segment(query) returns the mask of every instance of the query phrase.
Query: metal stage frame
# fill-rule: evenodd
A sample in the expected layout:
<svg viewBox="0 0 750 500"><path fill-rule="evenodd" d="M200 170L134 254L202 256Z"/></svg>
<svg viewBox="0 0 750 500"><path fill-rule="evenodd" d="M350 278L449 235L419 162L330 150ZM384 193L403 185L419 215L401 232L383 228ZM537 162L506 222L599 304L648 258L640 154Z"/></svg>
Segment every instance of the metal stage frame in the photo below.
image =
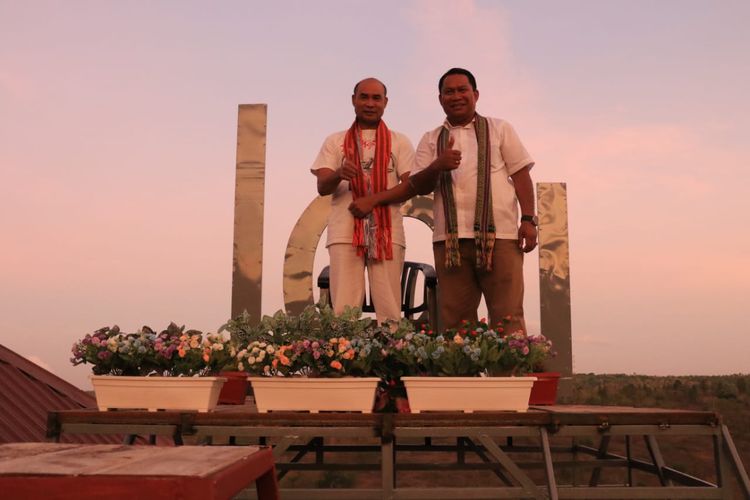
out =
<svg viewBox="0 0 750 500"><path fill-rule="evenodd" d="M271 444L280 478L291 471L367 471L380 473L380 488L281 488L283 499L420 499L491 498L569 499L578 498L688 498L737 499L736 490L731 488L729 478L733 477L743 497L750 500L750 482L727 428L715 412L590 406L565 406L533 407L526 413L511 412L392 414L327 413L315 414L286 412L259 414L249 406L223 407L208 413L169 411L156 412L76 410L49 413L47 439L58 441L72 434L122 434L127 443L133 443L135 435L151 436L151 443L168 439L177 444ZM686 436L692 441L704 441L713 454L715 478L699 478L667 465L658 440L674 436ZM409 487L397 480L401 473L416 471L484 471L488 477L483 486ZM434 451L451 457L451 463L423 459ZM624 479L615 483L605 481L615 469ZM633 476L646 474L653 484L644 485ZM362 463L356 460L366 454L377 461ZM639 445L646 457L636 456ZM421 461L407 460L415 454Z"/></svg>

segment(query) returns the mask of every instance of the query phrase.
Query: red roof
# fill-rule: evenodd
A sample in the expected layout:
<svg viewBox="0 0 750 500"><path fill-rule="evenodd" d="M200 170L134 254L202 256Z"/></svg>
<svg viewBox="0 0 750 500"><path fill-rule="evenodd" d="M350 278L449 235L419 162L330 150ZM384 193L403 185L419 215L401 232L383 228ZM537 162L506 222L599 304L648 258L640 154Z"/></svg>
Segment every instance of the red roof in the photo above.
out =
<svg viewBox="0 0 750 500"><path fill-rule="evenodd" d="M39 442L46 441L47 411L89 408L96 408L95 398L0 344L0 443L21 442ZM120 436L104 436L68 435L63 437L63 442L96 443L117 443L121 441Z"/></svg>

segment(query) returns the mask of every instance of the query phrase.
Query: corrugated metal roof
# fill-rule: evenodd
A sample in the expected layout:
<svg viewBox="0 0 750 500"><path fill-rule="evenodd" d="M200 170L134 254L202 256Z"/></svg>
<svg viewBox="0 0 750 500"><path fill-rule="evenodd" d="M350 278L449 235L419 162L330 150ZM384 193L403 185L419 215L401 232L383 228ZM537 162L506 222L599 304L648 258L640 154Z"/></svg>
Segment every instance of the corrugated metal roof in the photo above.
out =
<svg viewBox="0 0 750 500"><path fill-rule="evenodd" d="M69 383L0 344L0 443L21 442L45 442L47 416L48 411L54 411L97 407L93 397ZM92 443L117 443L121 441L120 436L105 436L71 435L62 437L64 442Z"/></svg>

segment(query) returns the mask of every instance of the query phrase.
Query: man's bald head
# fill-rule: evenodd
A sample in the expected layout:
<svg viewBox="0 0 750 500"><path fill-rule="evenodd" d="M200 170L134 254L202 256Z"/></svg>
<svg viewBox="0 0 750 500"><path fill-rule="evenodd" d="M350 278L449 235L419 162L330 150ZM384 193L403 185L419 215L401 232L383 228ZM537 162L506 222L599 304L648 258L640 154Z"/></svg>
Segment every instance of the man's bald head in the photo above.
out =
<svg viewBox="0 0 750 500"><path fill-rule="evenodd" d="M357 83L351 100L354 108L356 118L361 128L365 129L378 127L388 101L385 85L375 78L366 78Z"/></svg>
<svg viewBox="0 0 750 500"><path fill-rule="evenodd" d="M362 80L358 82L355 86L353 91L353 95L356 95L360 84L367 82L373 82L377 83L382 86L383 90L383 97L387 96L387 89L385 85L379 80L373 77L369 77Z"/></svg>

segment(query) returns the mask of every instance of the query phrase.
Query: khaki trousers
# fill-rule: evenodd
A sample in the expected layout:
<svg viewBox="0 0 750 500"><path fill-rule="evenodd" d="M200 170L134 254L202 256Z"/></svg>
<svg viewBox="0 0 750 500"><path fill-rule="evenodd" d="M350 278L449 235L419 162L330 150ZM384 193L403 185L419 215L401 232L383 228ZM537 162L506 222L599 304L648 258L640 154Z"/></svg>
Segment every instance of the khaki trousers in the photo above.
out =
<svg viewBox="0 0 750 500"><path fill-rule="evenodd" d="M335 314L341 314L346 306L355 307L361 307L365 296L365 267L367 270L372 302L375 309L376 319L379 324L387 320L399 321L401 317L401 277L405 255L405 248L393 243L393 260L374 261L357 256L355 247L350 244L333 244L328 247L330 260L329 274L331 298Z"/></svg>
<svg viewBox="0 0 750 500"><path fill-rule="evenodd" d="M476 268L476 247L473 239L459 239L459 246L461 257L461 265L457 267L445 268L445 242L435 242L433 246L439 293L438 300L443 328L457 328L463 320L476 321L478 307L483 294L489 311L490 326L496 326L504 316L511 316L510 330L525 329L523 306L524 285L523 280L523 252L518 247L516 240L495 240L492 271L487 272Z"/></svg>

